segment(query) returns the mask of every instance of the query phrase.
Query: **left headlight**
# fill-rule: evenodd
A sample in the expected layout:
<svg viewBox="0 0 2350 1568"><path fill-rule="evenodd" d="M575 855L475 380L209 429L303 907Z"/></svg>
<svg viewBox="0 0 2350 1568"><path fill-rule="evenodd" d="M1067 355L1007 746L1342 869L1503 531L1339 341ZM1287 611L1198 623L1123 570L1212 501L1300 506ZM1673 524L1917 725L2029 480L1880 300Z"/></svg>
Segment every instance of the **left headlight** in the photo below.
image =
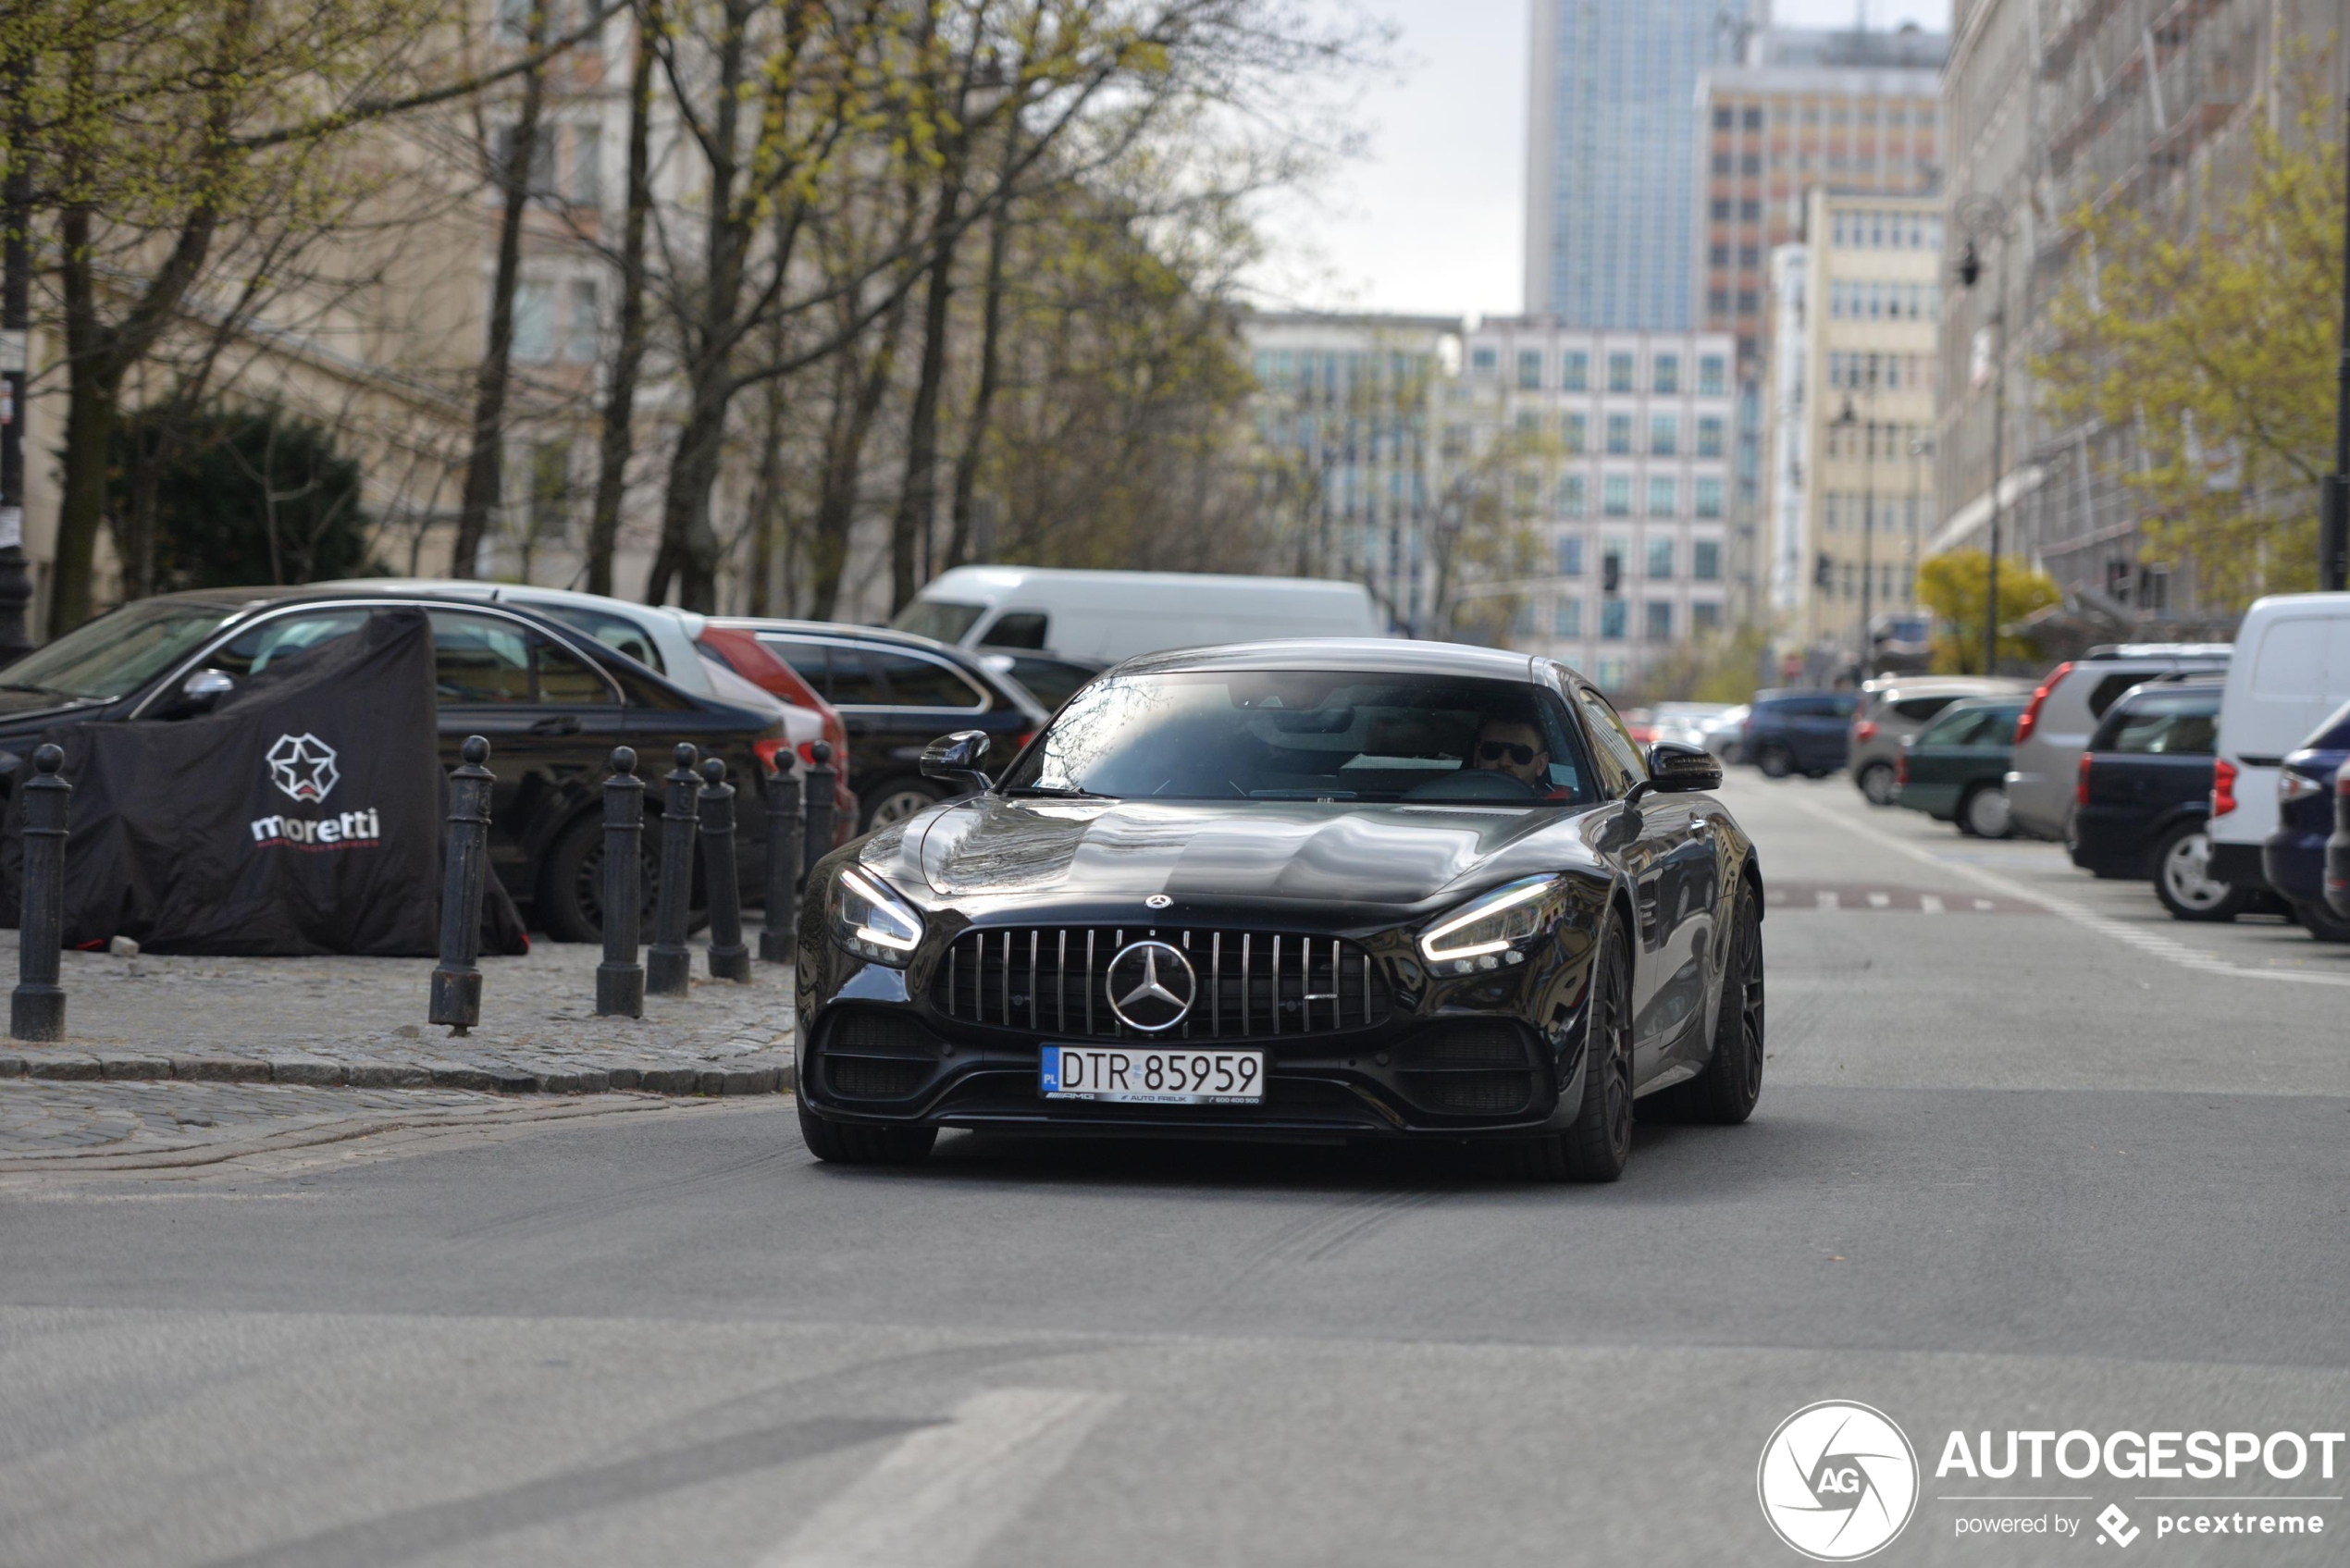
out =
<svg viewBox="0 0 2350 1568"><path fill-rule="evenodd" d="M1529 945L1549 926L1564 883L1556 876L1536 876L1506 883L1441 918L1423 932L1417 941L1421 952L1436 973L1462 973L1525 963Z"/></svg>
<svg viewBox="0 0 2350 1568"><path fill-rule="evenodd" d="M920 912L878 876L860 866L851 865L841 870L835 880L829 920L835 939L845 948L876 963L900 968L907 966L925 930Z"/></svg>

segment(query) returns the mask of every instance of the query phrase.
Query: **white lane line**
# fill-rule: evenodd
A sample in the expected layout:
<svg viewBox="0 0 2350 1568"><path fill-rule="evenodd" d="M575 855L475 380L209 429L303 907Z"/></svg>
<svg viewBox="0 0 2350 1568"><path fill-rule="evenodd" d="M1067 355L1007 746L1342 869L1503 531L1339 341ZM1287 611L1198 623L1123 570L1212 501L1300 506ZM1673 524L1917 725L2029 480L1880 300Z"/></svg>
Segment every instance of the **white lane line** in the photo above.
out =
<svg viewBox="0 0 2350 1568"><path fill-rule="evenodd" d="M1798 808L1861 838L1945 871L1970 879L1994 893L2033 903L2072 923L2135 947L2154 957L2202 972L2238 978L2350 987L2350 976L2242 966L2157 932L2105 916L2076 903L1982 868L1945 858L1875 828L1851 821L1824 807L1798 797L1793 802ZM1974 900L1978 908L1993 907L1987 900Z"/></svg>
<svg viewBox="0 0 2350 1568"><path fill-rule="evenodd" d="M1030 1503L1045 1484L1073 1458L1082 1439L1123 1397L1099 1391L1014 1389L985 1391L961 1401L948 1422L908 1435L868 1473L813 1512L761 1568L964 1568Z"/></svg>
<svg viewBox="0 0 2350 1568"><path fill-rule="evenodd" d="M1815 907L1822 910L1838 910L1841 907L1840 895L1835 891L1823 889L1815 893Z"/></svg>
<svg viewBox="0 0 2350 1568"><path fill-rule="evenodd" d="M1939 895L1932 894L1921 894L1919 898L1920 913L1940 915L1946 911L1944 902Z"/></svg>
<svg viewBox="0 0 2350 1568"><path fill-rule="evenodd" d="M1872 892L1867 895L1868 903L1873 909L1886 909L1890 907L1890 895L1881 892Z"/></svg>

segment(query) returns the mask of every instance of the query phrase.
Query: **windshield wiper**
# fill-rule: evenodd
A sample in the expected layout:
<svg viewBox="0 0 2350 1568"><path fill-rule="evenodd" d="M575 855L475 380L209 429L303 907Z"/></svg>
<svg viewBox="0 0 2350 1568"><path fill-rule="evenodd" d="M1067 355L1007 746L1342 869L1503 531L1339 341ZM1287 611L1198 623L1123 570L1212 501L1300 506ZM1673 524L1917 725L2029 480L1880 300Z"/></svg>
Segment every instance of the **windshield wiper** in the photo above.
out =
<svg viewBox="0 0 2350 1568"><path fill-rule="evenodd" d="M1038 796L1055 798L1112 800L1119 797L1089 791L1080 788L1045 785L1028 785L1005 789L1001 793L1008 796Z"/></svg>

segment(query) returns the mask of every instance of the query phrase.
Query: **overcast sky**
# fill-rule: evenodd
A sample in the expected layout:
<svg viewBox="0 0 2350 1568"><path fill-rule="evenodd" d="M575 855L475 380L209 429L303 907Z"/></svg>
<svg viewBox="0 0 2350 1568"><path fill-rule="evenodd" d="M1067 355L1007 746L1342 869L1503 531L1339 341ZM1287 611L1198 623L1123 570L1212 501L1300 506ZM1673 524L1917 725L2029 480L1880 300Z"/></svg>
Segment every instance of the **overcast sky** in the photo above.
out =
<svg viewBox="0 0 2350 1568"><path fill-rule="evenodd" d="M1313 193L1282 201L1265 215L1274 256L1254 278L1260 302L1272 306L1430 312L1448 315L1512 314L1522 308L1522 245L1528 0L1363 0L1369 10L1397 23L1404 68L1399 80L1371 84L1362 95L1361 116L1370 150ZM1886 27L1911 20L1936 29L1948 26L1948 0L1866 0L1871 26ZM1849 26L1855 0L1775 0L1775 20L1792 26Z"/></svg>

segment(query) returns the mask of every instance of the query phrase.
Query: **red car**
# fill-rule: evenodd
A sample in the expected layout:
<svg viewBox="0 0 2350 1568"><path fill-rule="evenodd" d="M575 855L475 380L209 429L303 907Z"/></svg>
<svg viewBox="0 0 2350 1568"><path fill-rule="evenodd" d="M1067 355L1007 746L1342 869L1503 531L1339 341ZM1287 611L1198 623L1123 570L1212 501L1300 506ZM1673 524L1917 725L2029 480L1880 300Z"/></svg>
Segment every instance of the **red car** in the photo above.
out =
<svg viewBox="0 0 2350 1568"><path fill-rule="evenodd" d="M707 623L696 643L698 648L751 683L785 702L814 711L822 719L822 734L833 750L834 785L834 846L845 844L859 832L860 805L849 784L849 754L846 726L837 710L794 670L761 645L750 629ZM812 743L803 743L799 748L803 762L812 764Z"/></svg>

